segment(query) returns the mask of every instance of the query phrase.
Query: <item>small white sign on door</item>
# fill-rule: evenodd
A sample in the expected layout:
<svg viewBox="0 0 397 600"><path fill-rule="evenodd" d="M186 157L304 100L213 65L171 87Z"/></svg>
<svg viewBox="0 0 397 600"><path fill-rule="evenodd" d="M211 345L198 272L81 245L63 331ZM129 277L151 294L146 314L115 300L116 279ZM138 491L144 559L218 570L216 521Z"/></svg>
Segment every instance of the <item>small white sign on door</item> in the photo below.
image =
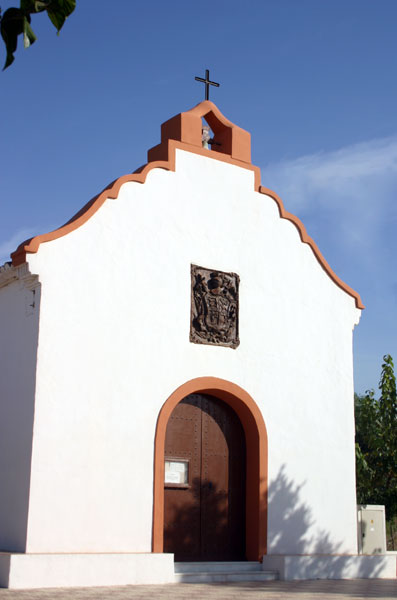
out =
<svg viewBox="0 0 397 600"><path fill-rule="evenodd" d="M165 460L165 483L182 484L188 484L188 461Z"/></svg>

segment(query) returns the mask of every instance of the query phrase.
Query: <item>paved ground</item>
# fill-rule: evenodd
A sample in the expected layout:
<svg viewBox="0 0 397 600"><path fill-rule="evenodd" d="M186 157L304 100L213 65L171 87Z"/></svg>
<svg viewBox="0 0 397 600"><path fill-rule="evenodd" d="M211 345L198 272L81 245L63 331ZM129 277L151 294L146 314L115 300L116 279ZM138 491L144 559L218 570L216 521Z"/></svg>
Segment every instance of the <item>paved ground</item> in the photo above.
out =
<svg viewBox="0 0 397 600"><path fill-rule="evenodd" d="M203 598L211 600L227 600L231 599L248 600L331 600L375 598L381 600L397 599L397 579L392 580L355 580L333 581L328 580L316 581L281 582L218 584L178 584L137 586L89 588L25 590L14 590L0 589L0 600L131 600L146 600L154 598L161 600L198 600Z"/></svg>

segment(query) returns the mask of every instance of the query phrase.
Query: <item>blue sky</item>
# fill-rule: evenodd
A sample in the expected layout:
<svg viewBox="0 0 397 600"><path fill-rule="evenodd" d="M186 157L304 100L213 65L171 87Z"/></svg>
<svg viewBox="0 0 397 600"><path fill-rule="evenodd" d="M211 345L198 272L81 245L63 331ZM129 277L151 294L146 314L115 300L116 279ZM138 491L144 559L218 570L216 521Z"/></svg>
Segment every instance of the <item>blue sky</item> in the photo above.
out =
<svg viewBox="0 0 397 600"><path fill-rule="evenodd" d="M208 68L212 79L221 83L220 89L211 89L211 98L230 120L251 132L253 162L262 168L262 184L275 190L283 199L286 209L298 215L336 273L361 294L366 309L354 334L356 391L360 393L378 384L383 353L390 353L397 361L397 237L395 233L397 225L397 2L393 0L203 0L199 3L186 0L148 0L144 3L133 0L77 0L77 7L58 38L46 15L33 16L32 25L39 40L29 49L18 48L14 65L0 75L1 114L0 235L0 263L4 262L23 238L50 230L62 224L111 181L146 162L146 150L159 142L160 124L177 113L188 109L203 99L202 85L193 80ZM17 2L3 1L3 11Z"/></svg>

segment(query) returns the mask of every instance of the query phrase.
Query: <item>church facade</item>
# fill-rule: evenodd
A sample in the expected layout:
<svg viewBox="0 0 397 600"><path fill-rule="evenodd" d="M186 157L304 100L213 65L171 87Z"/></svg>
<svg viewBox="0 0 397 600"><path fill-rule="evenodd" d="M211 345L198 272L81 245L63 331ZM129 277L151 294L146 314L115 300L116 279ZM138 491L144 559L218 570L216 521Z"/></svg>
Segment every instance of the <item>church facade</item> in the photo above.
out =
<svg viewBox="0 0 397 600"><path fill-rule="evenodd" d="M376 569L358 558L355 475L352 334L363 307L360 297L334 273L299 220L285 210L280 197L260 184L259 169L251 164L250 135L226 119L212 102L206 101L162 124L161 143L148 152L148 163L133 174L120 177L60 229L25 241L0 270L1 370L0 469L0 586L35 587L58 585L104 585L174 581L174 556L177 561L255 561L279 570L282 577L322 575L332 564L335 576L369 576ZM212 150L202 146L203 118L213 131ZM377 576L390 576L390 568L376 567Z"/></svg>

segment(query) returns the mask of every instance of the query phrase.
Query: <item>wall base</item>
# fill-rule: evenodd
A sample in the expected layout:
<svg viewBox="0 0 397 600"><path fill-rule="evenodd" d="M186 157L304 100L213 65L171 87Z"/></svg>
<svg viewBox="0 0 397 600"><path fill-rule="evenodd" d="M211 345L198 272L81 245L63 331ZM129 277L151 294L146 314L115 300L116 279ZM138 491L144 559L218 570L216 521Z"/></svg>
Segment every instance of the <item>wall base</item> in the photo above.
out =
<svg viewBox="0 0 397 600"><path fill-rule="evenodd" d="M0 553L0 586L13 589L32 588L65 587L114 586L137 584L161 584L174 582L174 554L133 553L113 554L30 554Z"/></svg>
<svg viewBox="0 0 397 600"><path fill-rule="evenodd" d="M263 570L277 570L281 580L331 579L388 578L392 579L397 577L397 556L389 554L383 555L264 555L263 560Z"/></svg>

